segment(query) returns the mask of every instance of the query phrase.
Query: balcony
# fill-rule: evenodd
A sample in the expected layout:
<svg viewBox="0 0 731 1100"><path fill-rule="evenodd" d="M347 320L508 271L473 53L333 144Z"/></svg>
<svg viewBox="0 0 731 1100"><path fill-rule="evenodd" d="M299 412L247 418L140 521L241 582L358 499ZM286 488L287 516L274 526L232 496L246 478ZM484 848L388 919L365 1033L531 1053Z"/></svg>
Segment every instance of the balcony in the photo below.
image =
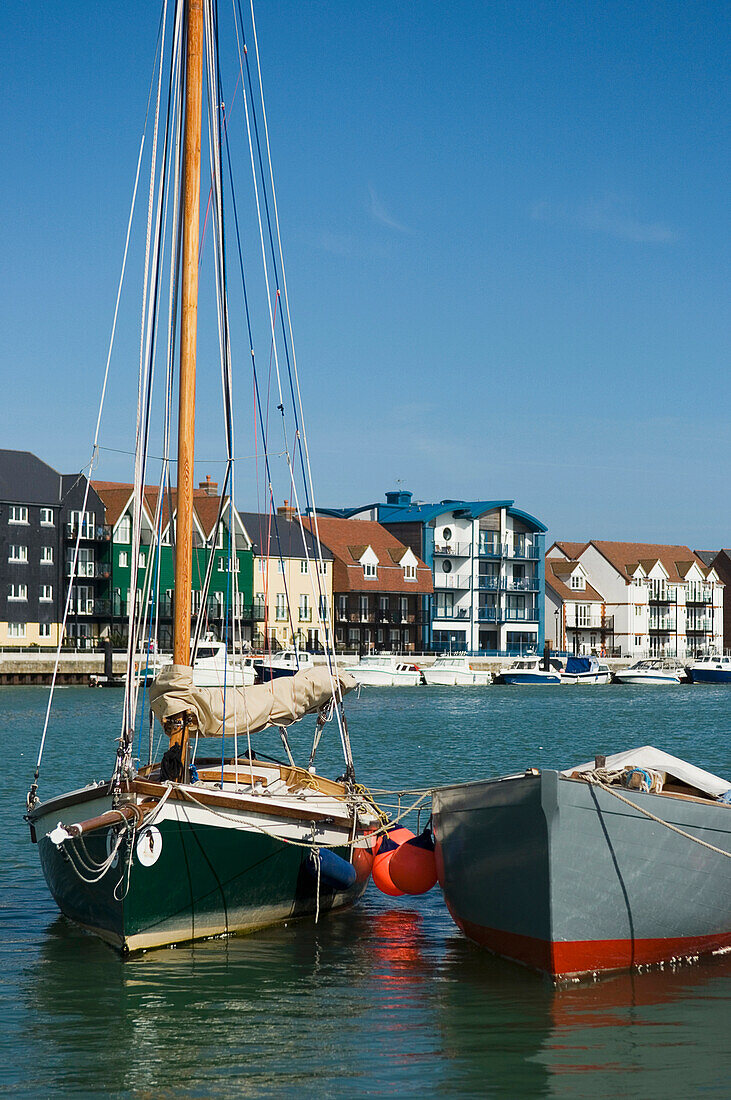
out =
<svg viewBox="0 0 731 1100"><path fill-rule="evenodd" d="M434 544L434 556L463 557L470 557L472 553L472 544L468 542L459 542L455 543L446 543Z"/></svg>
<svg viewBox="0 0 731 1100"><path fill-rule="evenodd" d="M494 607L489 607L483 606L478 609L478 620L481 622L495 622L502 621L501 617L501 609Z"/></svg>
<svg viewBox="0 0 731 1100"><path fill-rule="evenodd" d="M539 587L539 582L537 577L527 577L519 578L514 577L512 578L506 578L504 584L504 590L510 592L519 592L538 591Z"/></svg>
<svg viewBox="0 0 731 1100"><path fill-rule="evenodd" d="M433 609L432 618L442 620L469 620L469 609L463 608L453 608L447 609L437 607Z"/></svg>
<svg viewBox="0 0 731 1100"><path fill-rule="evenodd" d="M513 545L512 550L508 548L506 556L512 559L529 560L538 560L540 555L538 547L530 543L520 541Z"/></svg>
<svg viewBox="0 0 731 1100"><path fill-rule="evenodd" d="M699 618L691 618L686 621L686 633L705 633L713 631L713 623L711 619L707 617L703 617Z"/></svg>
<svg viewBox="0 0 731 1100"><path fill-rule="evenodd" d="M659 616L657 617L651 616L649 620L649 631L670 632L674 632L676 629L676 622L675 618Z"/></svg>
<svg viewBox="0 0 731 1100"><path fill-rule="evenodd" d="M502 609L502 614L505 622L515 621L538 622L539 615L537 607L530 607L526 608L508 608Z"/></svg>
<svg viewBox="0 0 731 1100"><path fill-rule="evenodd" d="M711 590L705 591L690 589L686 595L686 605L705 605L712 604L713 598L713 594Z"/></svg>
<svg viewBox="0 0 731 1100"><path fill-rule="evenodd" d="M671 594L669 590L664 587L659 587L657 588L650 588L648 595L649 603L669 604L674 603L676 598L675 593Z"/></svg>
<svg viewBox="0 0 731 1100"><path fill-rule="evenodd" d="M472 576L467 573L461 574L451 573L447 574L441 573L437 573L434 577L434 589L469 590L471 587Z"/></svg>
<svg viewBox="0 0 731 1100"><path fill-rule="evenodd" d="M478 557L487 558L497 559L508 556L508 549L507 545L501 543L497 540L481 540L478 545Z"/></svg>
<svg viewBox="0 0 731 1100"><path fill-rule="evenodd" d="M298 607L298 622L312 622L312 610L309 608Z"/></svg>
<svg viewBox="0 0 731 1100"><path fill-rule="evenodd" d="M83 598L81 599L71 600L69 606L69 613L73 616L90 616L94 614L95 602L92 598Z"/></svg>
<svg viewBox="0 0 731 1100"><path fill-rule="evenodd" d="M501 586L501 578L498 576L479 575L478 578L478 589L485 591L498 591Z"/></svg>
<svg viewBox="0 0 731 1100"><path fill-rule="evenodd" d="M580 629L598 630L604 632L613 632L614 628L614 617L597 615L579 616L567 614L564 625L566 629Z"/></svg>
<svg viewBox="0 0 731 1100"><path fill-rule="evenodd" d="M96 525L84 522L80 525L70 522L66 524L66 540L75 541L79 536L81 540L87 541L108 542L111 538L111 527L108 525Z"/></svg>

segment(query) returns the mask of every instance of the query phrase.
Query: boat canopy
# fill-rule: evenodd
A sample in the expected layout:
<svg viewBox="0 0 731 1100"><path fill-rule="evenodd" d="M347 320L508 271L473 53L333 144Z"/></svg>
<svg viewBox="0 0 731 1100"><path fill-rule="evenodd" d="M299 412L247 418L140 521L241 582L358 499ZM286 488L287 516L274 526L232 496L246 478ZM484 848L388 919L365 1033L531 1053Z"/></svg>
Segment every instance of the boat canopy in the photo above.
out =
<svg viewBox="0 0 731 1100"><path fill-rule="evenodd" d="M286 726L328 705L333 699L333 684L338 685L342 695L357 687L357 681L344 670L332 675L325 666L300 671L291 676L277 678L270 683L248 687L227 689L225 693L221 688L202 688L194 686L191 669L184 665L173 664L162 670L150 687L150 707L160 722L190 709L197 714L200 736L214 736L255 733L271 726Z"/></svg>
<svg viewBox="0 0 731 1100"><path fill-rule="evenodd" d="M714 798L719 798L731 789L731 784L726 780L649 745L635 749L607 756L605 767L610 771L620 771L626 767L635 767L663 772L681 782L697 789ZM562 774L569 777L577 772L593 771L597 765L593 761L566 770Z"/></svg>
<svg viewBox="0 0 731 1100"><path fill-rule="evenodd" d="M569 674L577 674L581 673L594 672L598 671L598 662L595 657L585 656L569 656L567 659L565 672Z"/></svg>

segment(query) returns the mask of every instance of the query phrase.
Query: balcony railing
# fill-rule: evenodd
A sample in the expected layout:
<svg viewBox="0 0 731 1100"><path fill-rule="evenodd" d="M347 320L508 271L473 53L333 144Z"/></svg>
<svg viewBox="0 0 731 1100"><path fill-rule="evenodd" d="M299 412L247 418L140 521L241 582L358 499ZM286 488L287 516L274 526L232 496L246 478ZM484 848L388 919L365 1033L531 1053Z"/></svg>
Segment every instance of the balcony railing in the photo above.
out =
<svg viewBox="0 0 731 1100"><path fill-rule="evenodd" d="M478 543L478 556L486 558L500 558L508 555L508 548L506 544L501 544L499 540L485 540Z"/></svg>
<svg viewBox="0 0 731 1100"><path fill-rule="evenodd" d="M298 611L298 622L312 622L312 610L309 608L306 609L299 606Z"/></svg>
<svg viewBox="0 0 731 1100"><path fill-rule="evenodd" d="M484 622L495 622L502 621L500 617L501 609L496 607L480 607L478 610L478 620Z"/></svg>
<svg viewBox="0 0 731 1100"><path fill-rule="evenodd" d="M95 541L106 542L110 540L111 536L111 527L108 525L98 525L84 522L81 525L69 522L66 525L66 536L67 540L76 540L80 533L80 539L87 541Z"/></svg>
<svg viewBox="0 0 731 1100"><path fill-rule="evenodd" d="M504 617L504 621L524 621L537 622L539 617L537 608L533 607L527 608L507 608L503 609L502 613Z"/></svg>
<svg viewBox="0 0 731 1100"><path fill-rule="evenodd" d="M432 619L445 619L452 620L454 619L469 620L469 609L463 608L452 608L448 609L435 607L432 613Z"/></svg>
<svg viewBox="0 0 731 1100"><path fill-rule="evenodd" d="M702 617L700 618L691 618L686 621L686 633L703 633L713 631L713 623L711 619L706 617Z"/></svg>
<svg viewBox="0 0 731 1100"><path fill-rule="evenodd" d="M532 560L538 560L540 555L538 547L532 544L521 542L513 544L512 550L508 549L507 556L513 559Z"/></svg>
<svg viewBox="0 0 731 1100"><path fill-rule="evenodd" d="M460 557L469 557L472 553L472 544L469 542L457 542L455 543L445 543L435 544L434 549L434 554L439 556Z"/></svg>
<svg viewBox="0 0 731 1100"><path fill-rule="evenodd" d="M480 575L478 578L478 589L485 591L498 591L501 586L501 578L498 576L492 576Z"/></svg>
<svg viewBox="0 0 731 1100"><path fill-rule="evenodd" d="M700 604L704 605L711 604L713 600L713 595L712 591L703 591L691 589L686 593L686 605L695 604Z"/></svg>
<svg viewBox="0 0 731 1100"><path fill-rule="evenodd" d="M457 573L442 574L438 573L434 575L434 587L442 589L458 589L467 590L471 587L472 575L468 573L461 574Z"/></svg>
<svg viewBox="0 0 731 1100"><path fill-rule="evenodd" d="M676 621L674 618L666 617L655 617L651 616L649 620L649 630L667 632L676 631Z"/></svg>
<svg viewBox="0 0 731 1100"><path fill-rule="evenodd" d="M675 594L671 594L669 590L665 588L650 588L648 595L649 603L674 603L676 598Z"/></svg>
<svg viewBox="0 0 731 1100"><path fill-rule="evenodd" d="M538 591L539 587L539 582L537 577L530 577L514 578L506 578L504 588L507 591Z"/></svg>

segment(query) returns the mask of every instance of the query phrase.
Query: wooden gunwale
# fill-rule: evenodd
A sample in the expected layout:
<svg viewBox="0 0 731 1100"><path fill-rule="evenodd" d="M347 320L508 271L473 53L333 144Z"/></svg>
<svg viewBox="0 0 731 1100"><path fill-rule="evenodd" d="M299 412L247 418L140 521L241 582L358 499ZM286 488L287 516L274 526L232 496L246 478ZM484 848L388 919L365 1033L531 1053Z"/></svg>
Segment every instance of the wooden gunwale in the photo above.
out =
<svg viewBox="0 0 731 1100"><path fill-rule="evenodd" d="M212 808L224 808L277 817L282 817L300 821L318 821L340 823L344 825L352 825L352 816L338 815L337 812L325 813L319 810L285 806L259 798L248 798L244 796L231 796L221 793L208 791L196 787L194 795L183 787L173 787L169 796L170 800L189 802L195 801ZM168 789L165 785L135 779L131 783L131 789L136 793L161 798Z"/></svg>

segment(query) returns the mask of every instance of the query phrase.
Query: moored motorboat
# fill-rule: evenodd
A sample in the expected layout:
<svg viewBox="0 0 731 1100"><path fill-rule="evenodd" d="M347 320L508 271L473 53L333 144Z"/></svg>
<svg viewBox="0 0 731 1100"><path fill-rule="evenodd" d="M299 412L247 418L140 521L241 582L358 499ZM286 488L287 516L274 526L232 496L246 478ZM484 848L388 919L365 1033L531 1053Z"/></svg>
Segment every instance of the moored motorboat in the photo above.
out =
<svg viewBox="0 0 731 1100"><path fill-rule="evenodd" d="M433 792L432 805L439 879L449 911L466 935L494 952L559 978L606 970L629 968L731 947L731 783L649 746L562 771L529 769L524 774L439 788Z"/></svg>
<svg viewBox="0 0 731 1100"><path fill-rule="evenodd" d="M357 665L347 666L345 670L361 685L382 686L417 686L423 682L423 673L417 665L411 662L406 662L396 656L382 655L368 655L361 658Z"/></svg>
<svg viewBox="0 0 731 1100"><path fill-rule="evenodd" d="M688 666L688 675L693 683L718 684L724 684L731 683L731 655L708 655L696 659Z"/></svg>
<svg viewBox="0 0 731 1100"><path fill-rule="evenodd" d="M645 658L637 661L627 668L615 671L613 675L614 681L621 684L642 685L667 685L678 684L687 680L687 671L684 665L676 658Z"/></svg>
<svg viewBox="0 0 731 1100"><path fill-rule="evenodd" d="M514 686L557 685L562 683L563 664L556 658L547 659L537 656L518 658L511 666L501 672L497 678L498 683Z"/></svg>
<svg viewBox="0 0 731 1100"><path fill-rule="evenodd" d="M565 684L598 684L603 685L611 682L611 673L607 664L599 661L595 656L582 657L572 656L567 658L566 665L561 675L561 681Z"/></svg>
<svg viewBox="0 0 731 1100"><path fill-rule="evenodd" d="M256 664L256 674L258 682L263 683L282 677L291 676L300 670L314 668L313 656L306 651L292 650L284 650L275 654L265 656Z"/></svg>
<svg viewBox="0 0 731 1100"><path fill-rule="evenodd" d="M474 668L468 657L460 655L438 656L432 665L423 669L424 682L429 685L470 686L488 686L492 681L492 673L488 670Z"/></svg>

